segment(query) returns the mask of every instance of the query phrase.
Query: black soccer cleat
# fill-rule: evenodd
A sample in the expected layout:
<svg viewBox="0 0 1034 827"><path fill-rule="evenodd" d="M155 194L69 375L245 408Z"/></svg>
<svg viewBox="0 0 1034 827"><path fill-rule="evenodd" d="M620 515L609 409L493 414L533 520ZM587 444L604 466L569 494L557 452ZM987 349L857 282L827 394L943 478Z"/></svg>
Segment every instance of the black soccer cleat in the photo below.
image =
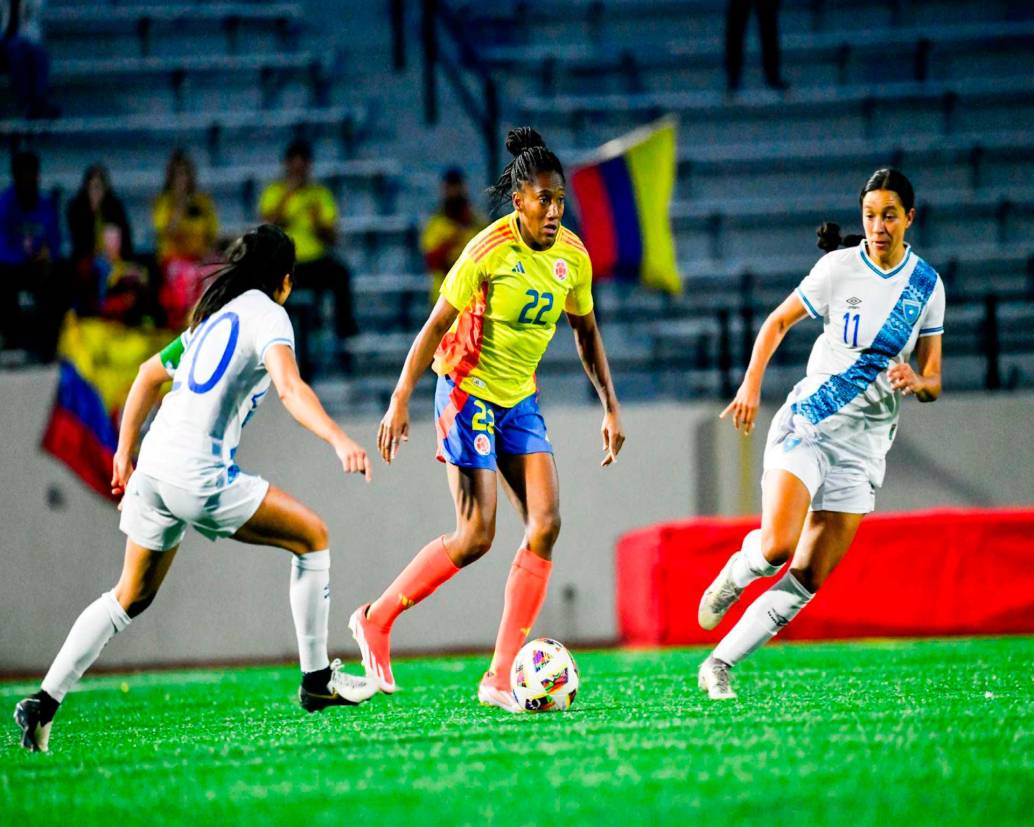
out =
<svg viewBox="0 0 1034 827"><path fill-rule="evenodd" d="M14 720L22 731L21 743L22 747L33 752L47 752L50 730L52 721L48 720L44 723L44 714L41 701L34 697L28 697L19 702L16 706L14 712Z"/></svg>
<svg viewBox="0 0 1034 827"><path fill-rule="evenodd" d="M331 676L324 691L314 691L306 689L305 685L300 686L298 695L299 703L307 712L312 713L334 706L353 706L365 702L377 692L377 686L365 678L352 675L342 670L340 660L335 660L330 664Z"/></svg>

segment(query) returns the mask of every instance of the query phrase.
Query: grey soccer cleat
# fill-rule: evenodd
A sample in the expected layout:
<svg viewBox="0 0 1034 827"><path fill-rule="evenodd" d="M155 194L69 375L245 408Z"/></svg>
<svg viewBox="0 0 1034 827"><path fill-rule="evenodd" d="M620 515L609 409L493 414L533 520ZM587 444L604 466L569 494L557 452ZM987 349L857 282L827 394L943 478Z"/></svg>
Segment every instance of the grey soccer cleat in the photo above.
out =
<svg viewBox="0 0 1034 827"><path fill-rule="evenodd" d="M743 589L736 586L732 579L731 571L733 563L742 552L736 552L731 556L715 579L705 591L701 599L698 610L698 623L703 629L708 630L714 629L720 622L729 608L737 602L742 593Z"/></svg>
<svg viewBox="0 0 1034 827"><path fill-rule="evenodd" d="M16 706L14 713L14 720L22 731L21 746L33 752L47 752L50 732L52 721L43 722L43 714L40 701L33 697L22 699Z"/></svg>
<svg viewBox="0 0 1034 827"><path fill-rule="evenodd" d="M736 699L737 695L730 686L730 665L710 655L701 665L698 672L698 687L708 693L710 699L717 700Z"/></svg>

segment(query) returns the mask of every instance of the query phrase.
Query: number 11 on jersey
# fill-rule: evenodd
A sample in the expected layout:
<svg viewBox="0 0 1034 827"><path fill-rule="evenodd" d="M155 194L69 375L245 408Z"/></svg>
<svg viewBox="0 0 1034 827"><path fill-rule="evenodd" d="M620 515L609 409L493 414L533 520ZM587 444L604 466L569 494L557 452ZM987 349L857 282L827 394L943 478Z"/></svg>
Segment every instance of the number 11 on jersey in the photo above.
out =
<svg viewBox="0 0 1034 827"><path fill-rule="evenodd" d="M853 347L858 347L858 335L860 319L860 314L852 314L848 312L843 315L844 322L843 339L845 344L849 344ZM849 341L848 336L849 326L853 320L853 339Z"/></svg>

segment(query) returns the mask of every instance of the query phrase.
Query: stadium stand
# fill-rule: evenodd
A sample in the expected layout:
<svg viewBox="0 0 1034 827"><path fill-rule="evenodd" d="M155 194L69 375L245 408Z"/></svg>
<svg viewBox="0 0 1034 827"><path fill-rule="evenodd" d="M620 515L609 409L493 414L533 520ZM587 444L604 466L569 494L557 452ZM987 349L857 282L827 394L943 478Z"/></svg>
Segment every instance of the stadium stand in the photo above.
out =
<svg viewBox="0 0 1034 827"><path fill-rule="evenodd" d="M393 33L388 14L364 14L349 3L71 3L49 4L45 33L53 61L53 92L63 118L29 122L0 112L4 151L30 146L43 157L43 183L69 197L88 163L105 160L143 248L153 244L149 208L170 149L186 145L199 161L199 180L217 201L223 230L231 234L254 220L256 195L275 174L284 145L297 134L314 141L317 178L330 184L341 207L341 252L351 265L360 335L346 346L358 367L354 377L335 379L337 342L322 329L312 332L328 392L343 405L379 407L386 398L407 343L426 311L427 293L417 242L422 216L433 207L438 174L453 161L479 170L481 148L458 82L495 82L502 111L495 130L517 122L535 123L570 165L604 141L666 113L679 116L679 174L672 214L685 293L672 299L626 285L598 284L597 300L617 378L626 398L728 393L762 316L815 261L814 226L827 219L858 229L853 193L876 165L900 165L915 182L921 209L911 239L948 285L952 388L1032 386L1034 380L1034 138L1034 8L1006 0L784 0L781 16L782 66L790 91L777 93L761 86L753 31L749 36L744 89L732 97L724 92L722 0L574 0L559 18L544 1L438 3L462 48L451 79L440 84L444 109L435 127L425 122L419 33L429 31L413 8ZM772 370L788 382L806 354L811 332L792 334ZM541 373L575 375L581 370L568 337L558 336ZM557 383L571 398L589 398L582 383Z"/></svg>

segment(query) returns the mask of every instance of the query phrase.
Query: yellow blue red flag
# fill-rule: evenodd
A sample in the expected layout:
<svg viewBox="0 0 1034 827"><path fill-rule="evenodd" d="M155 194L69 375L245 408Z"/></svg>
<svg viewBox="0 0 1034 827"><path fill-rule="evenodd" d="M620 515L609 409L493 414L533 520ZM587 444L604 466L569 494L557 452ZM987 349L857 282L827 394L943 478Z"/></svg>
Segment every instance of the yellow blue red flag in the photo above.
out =
<svg viewBox="0 0 1034 827"><path fill-rule="evenodd" d="M109 498L113 458L117 445L118 423L126 398L139 366L172 338L173 334L163 330L129 328L119 323L100 318L80 318L70 312L64 320L58 344L59 378L56 397L41 446L69 466L85 483L102 496Z"/></svg>
<svg viewBox="0 0 1034 827"><path fill-rule="evenodd" d="M666 117L605 144L571 174L571 182L581 221L581 236L593 262L594 279L640 280L644 285L674 293L681 293L681 280L677 270L675 248L669 213L676 177L676 120Z"/></svg>

